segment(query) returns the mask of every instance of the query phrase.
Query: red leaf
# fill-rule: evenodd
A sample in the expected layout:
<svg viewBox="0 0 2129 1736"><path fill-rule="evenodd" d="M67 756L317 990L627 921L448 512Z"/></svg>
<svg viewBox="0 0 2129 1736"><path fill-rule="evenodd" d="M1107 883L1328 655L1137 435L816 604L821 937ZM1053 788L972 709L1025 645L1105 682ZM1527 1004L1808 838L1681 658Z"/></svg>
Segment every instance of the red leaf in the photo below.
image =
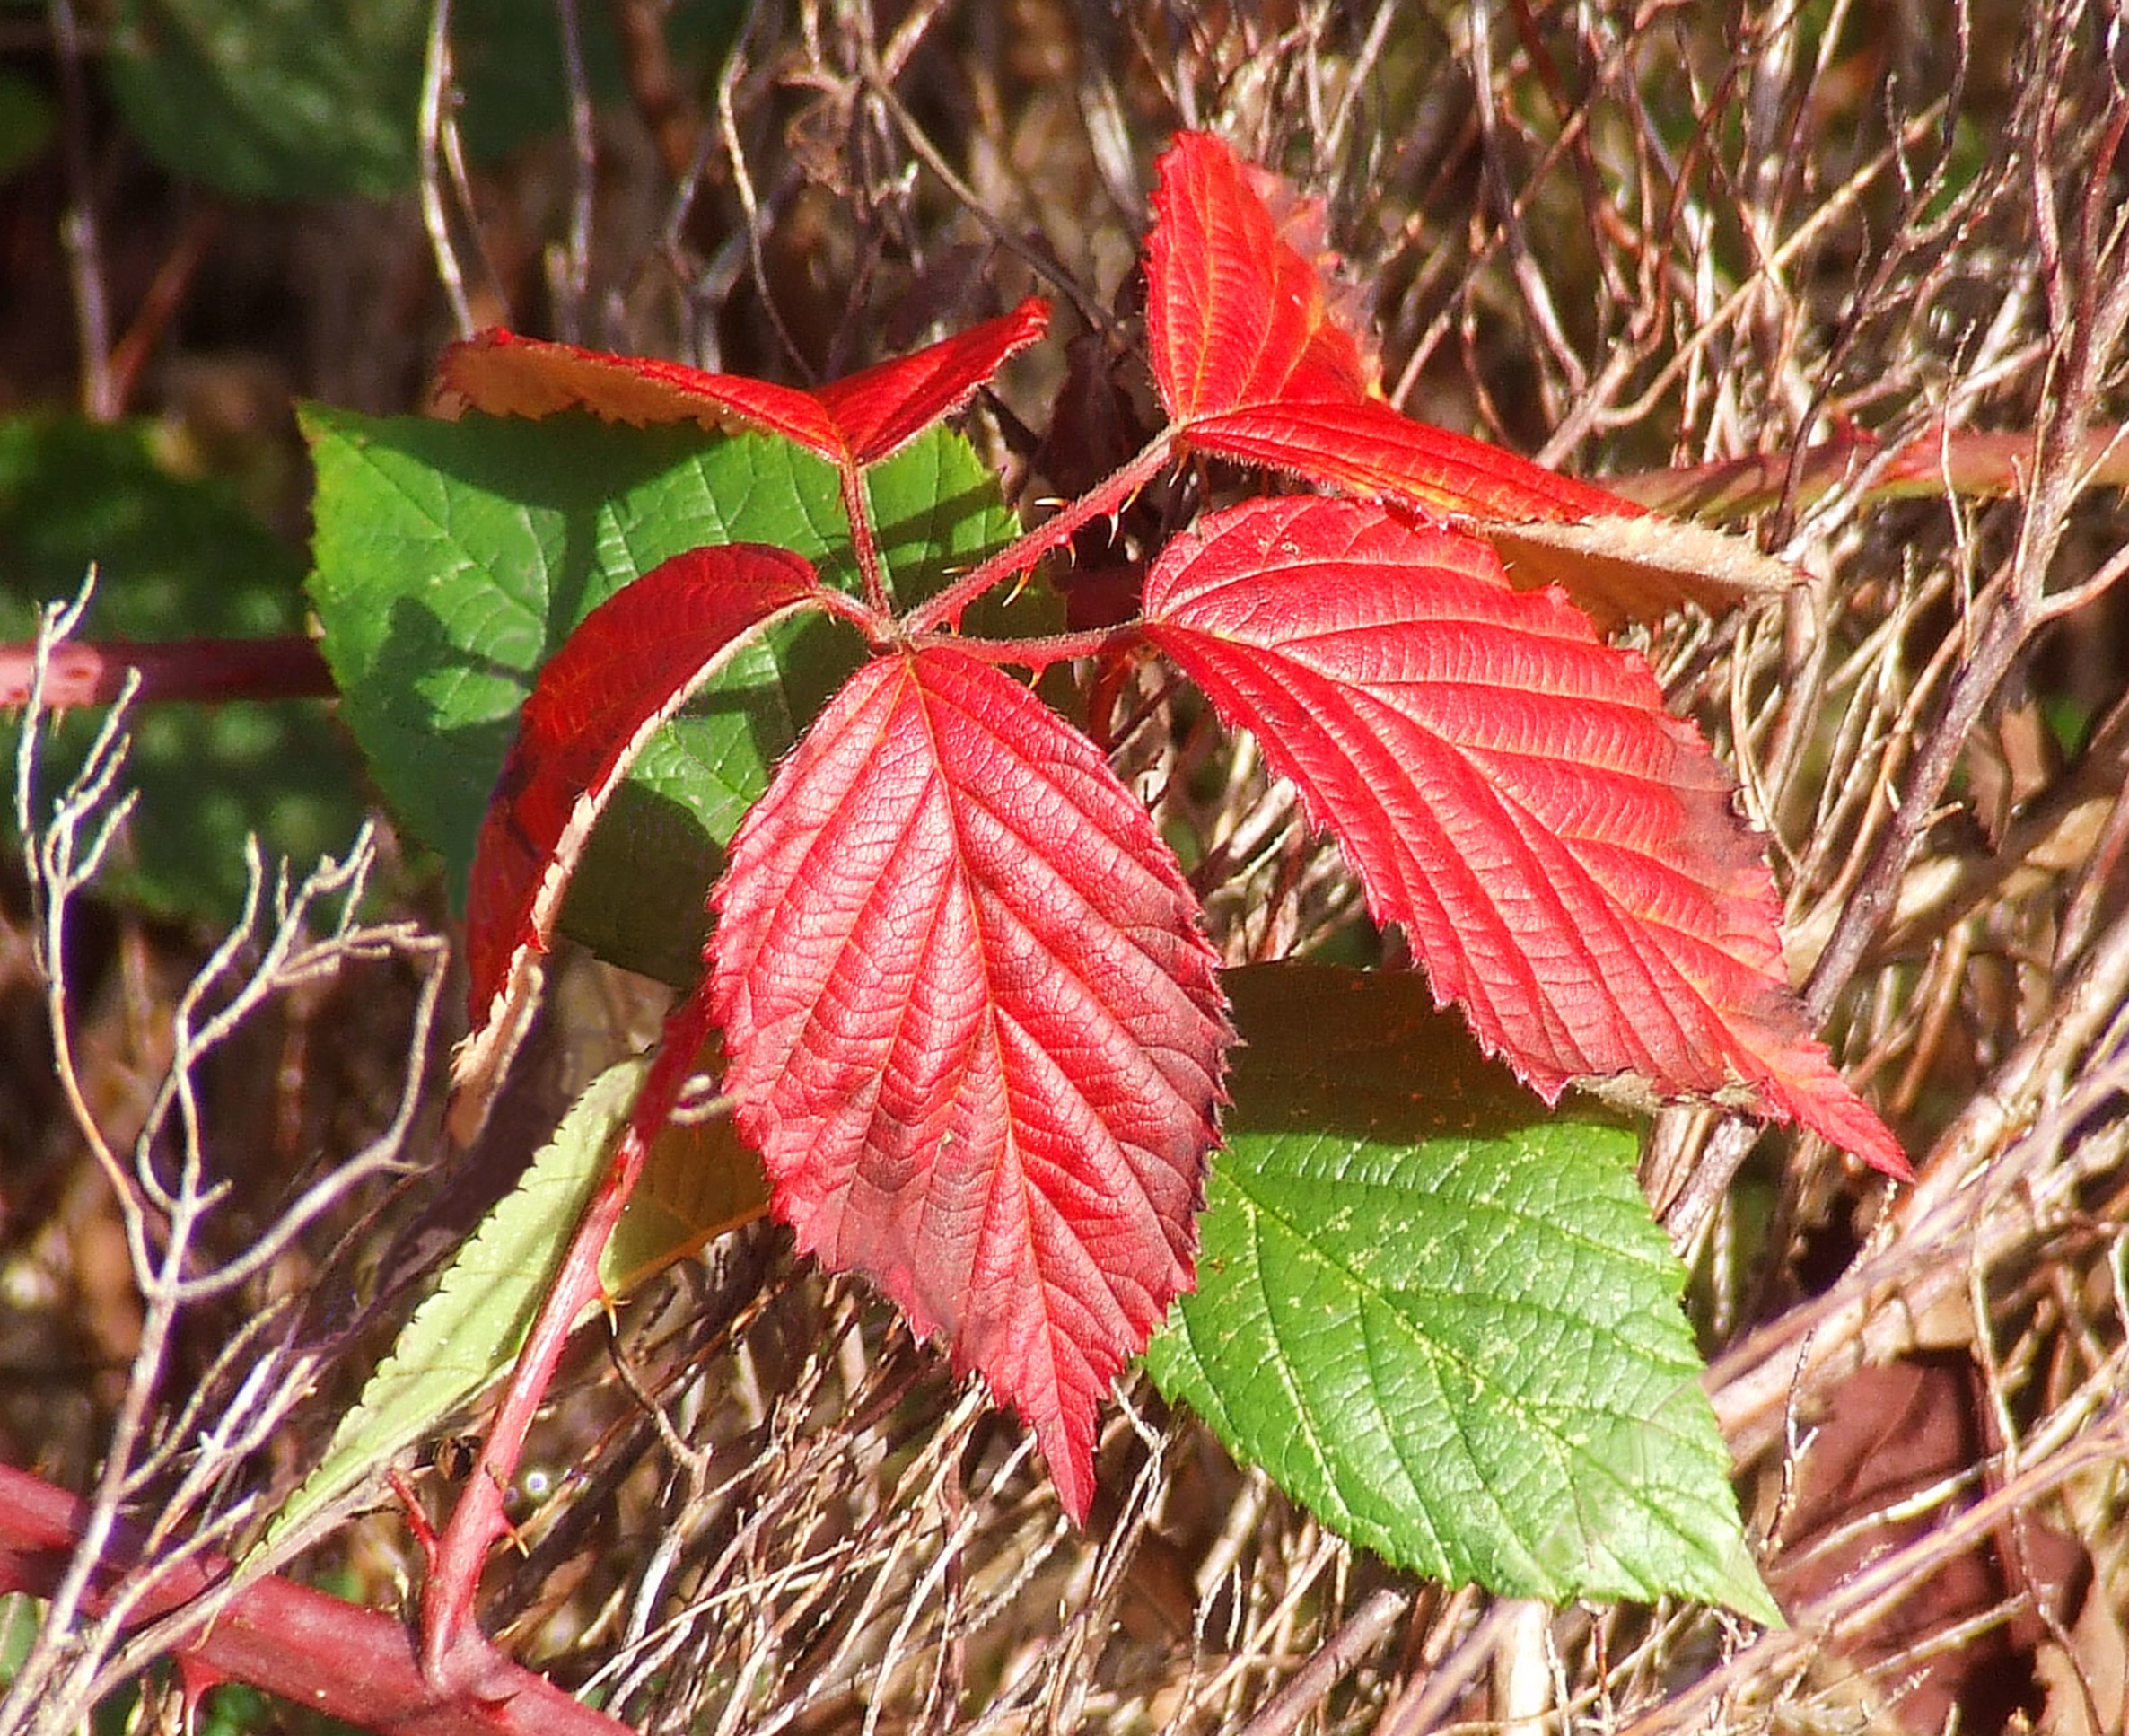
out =
<svg viewBox="0 0 2129 1736"><path fill-rule="evenodd" d="M1187 436L1195 448L1306 476L1347 492L1406 499L1438 516L1504 521L1570 522L1603 516L1638 518L1644 510L1593 486L1560 475L1488 443L1412 420L1379 401L1289 403L1237 408L1193 424Z"/></svg>
<svg viewBox="0 0 2129 1736"><path fill-rule="evenodd" d="M1275 221L1264 192L1284 186L1267 173L1243 165L1228 146L1210 136L1186 133L1161 157L1153 204L1155 221L1147 246L1149 346L1156 381L1170 415L1182 425L1238 407L1320 399L1357 404L1366 399L1374 376L1355 337L1333 319L1317 260L1303 258ZM1287 230L1313 226L1315 207L1299 204Z"/></svg>
<svg viewBox="0 0 2129 1736"><path fill-rule="evenodd" d="M738 544L698 548L662 563L593 609L542 670L522 711L478 837L469 882L467 948L472 1030L454 1061L463 1114L476 1117L514 1045L565 892L595 820L651 736L758 631L816 595L819 583L810 564L785 548Z"/></svg>
<svg viewBox="0 0 2129 1736"><path fill-rule="evenodd" d="M495 328L446 348L438 364L435 407L453 416L470 408L491 415L539 418L574 408L637 427L693 421L710 430L756 429L782 435L832 460L841 456L841 439L828 411L811 392L738 376L713 373L656 358L626 356L523 337Z"/></svg>
<svg viewBox="0 0 2129 1736"><path fill-rule="evenodd" d="M728 872L714 895L715 991L740 1131L764 1155L778 1213L831 1268L863 1271L902 1307L918 1333L944 1333L959 1368L973 1365L1034 1427L1067 1511L1082 1521L1091 1497L1096 1405L1192 1276L1197 1211L1230 1026L1190 892L1146 814L1085 741L1014 680L957 651L932 648L871 662L831 701L734 838Z"/></svg>
<svg viewBox="0 0 2129 1736"><path fill-rule="evenodd" d="M1558 583L1604 625L1661 613L1685 601L1716 609L1793 584L1795 574L1747 543L1695 527L1669 527L1666 537L1628 528L1646 509L1605 489L1557 474L1496 446L1412 420L1373 396L1373 371L1327 282L1336 284L1321 247L1319 206L1295 198L1279 178L1241 164L1225 145L1204 135L1182 135L1162 160L1147 252L1149 346L1160 390L1185 443L1195 450L1289 472L1351 494L1404 502L1494 539L1519 586Z"/></svg>
<svg viewBox="0 0 2129 1736"><path fill-rule="evenodd" d="M1013 311L908 356L879 364L811 392L651 358L623 356L491 330L446 349L439 364L437 403L449 415L468 409L538 418L573 408L637 426L692 421L710 429L754 428L789 438L832 461L867 464L884 457L962 404L1009 356L1038 338L1047 328L1047 307L1031 297Z"/></svg>
<svg viewBox="0 0 2129 1736"><path fill-rule="evenodd" d="M1377 401L1360 404L1286 404L1226 413L1193 425L1187 438L1198 449L1310 478L1349 493L1407 503L1432 515L1458 522L1492 543L1518 589L1559 584L1604 628L1689 601L1713 610L1786 590L1798 581L1795 572L1745 539L1694 523L1647 516L1641 506L1476 440L1411 420Z"/></svg>
<svg viewBox="0 0 2129 1736"><path fill-rule="evenodd" d="M952 413L993 377L1006 359L1038 339L1047 329L1048 309L1040 299L1029 297L1011 311L907 356L880 364L821 388L819 397L858 463L869 464L888 455L936 421Z"/></svg>
<svg viewBox="0 0 2129 1736"><path fill-rule="evenodd" d="M1253 502L1205 521L1169 546L1147 580L1145 635L1210 697L1224 720L1255 733L1274 769L1296 783L1314 822L1337 837L1380 919L1403 924L1440 999L1460 1002L1481 1039L1549 1099L1574 1078L1644 1082L1660 1095L1714 1095L1807 1127L1891 1174L1908 1172L1895 1140L1834 1069L1784 983L1774 884L1748 834L1730 812L1729 779L1689 724L1666 713L1654 679L1638 656L1608 646L1557 593L1513 591L1486 545L1453 530L1413 527L1365 504L1306 497Z"/></svg>

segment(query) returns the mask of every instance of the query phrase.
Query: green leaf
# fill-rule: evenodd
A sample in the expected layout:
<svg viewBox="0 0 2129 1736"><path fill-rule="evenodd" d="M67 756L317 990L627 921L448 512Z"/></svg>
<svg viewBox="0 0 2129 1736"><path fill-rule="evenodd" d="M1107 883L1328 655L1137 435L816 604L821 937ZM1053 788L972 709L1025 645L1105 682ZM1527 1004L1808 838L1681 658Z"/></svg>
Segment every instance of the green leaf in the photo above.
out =
<svg viewBox="0 0 2129 1736"><path fill-rule="evenodd" d="M753 434L721 439L688 426L634 430L570 415L543 420L372 418L313 407L304 414L318 469L312 594L348 724L400 819L443 855L454 902L460 903L477 829L534 671L592 607L664 559L705 543L755 540L793 548L837 583L852 583L848 533L832 468L787 442ZM573 883L562 928L609 960L682 984L699 971L705 892L722 865L721 846L767 785L769 769L865 653L848 627L816 616L780 627L746 652L651 743L601 822ZM1012 533L993 478L958 434L934 429L869 478L891 579L900 590L926 591Z"/></svg>
<svg viewBox="0 0 2129 1736"><path fill-rule="evenodd" d="M66 417L0 420L0 636L17 641L32 637L41 603L74 594L92 563L100 570L98 592L81 636L162 640L197 636L266 636L302 631L302 561L220 482L171 475L159 463L150 425L101 426ZM126 848L101 884L160 916L227 924L239 909L246 881L242 848L247 833L258 832L269 860L285 855L300 869L347 848L363 812L346 752L320 704L297 700L222 705L173 703L141 707L130 720L134 744L124 781L140 793ZM101 716L100 712L62 719L43 765L42 790L54 793L74 771ZM11 765L17 724L0 718L0 742Z"/></svg>
<svg viewBox="0 0 2129 1736"><path fill-rule="evenodd" d="M0 66L0 182L4 182L41 155L55 135L57 111L54 104L37 83L13 68Z"/></svg>
<svg viewBox="0 0 2129 1736"><path fill-rule="evenodd" d="M1435 1012L1418 977L1280 965L1229 973L1242 1045L1224 1149L1214 1161L1196 1293L1180 1301L1145 1359L1162 1391L1196 1407L1225 1442L1333 1529L1401 1568L1539 1599L1694 1597L1778 1621L1743 1539L1724 1445L1698 1381L1702 1368L1679 1304L1685 1276L1634 1183L1634 1137L1615 1125L1545 1110L1502 1066L1484 1060L1460 1023Z"/></svg>
<svg viewBox="0 0 2129 1736"><path fill-rule="evenodd" d="M133 130L163 165L241 197L293 198L355 194L382 197L414 187L418 173L418 121L426 40L434 7L425 0L122 0L108 72L114 97ZM567 96L560 38L553 9L514 0L461 0L452 8L452 47L461 135L475 158L493 158L565 123ZM669 40L685 75L701 74L723 56L743 10L737 0L683 0L668 21ZM605 7L583 9L585 74L595 101L618 101L624 93L618 49Z"/></svg>
<svg viewBox="0 0 2129 1736"><path fill-rule="evenodd" d="M259 1547L267 1549L445 1425L514 1363L575 1227L603 1175L648 1065L634 1059L608 1069L583 1092L517 1184L468 1239L366 1382L359 1400L342 1418L322 1460L275 1517ZM646 1276L701 1247L712 1236L767 1209L767 1188L758 1160L740 1144L728 1118L666 1129L653 1146L644 1173L600 1264L608 1293L618 1297Z"/></svg>

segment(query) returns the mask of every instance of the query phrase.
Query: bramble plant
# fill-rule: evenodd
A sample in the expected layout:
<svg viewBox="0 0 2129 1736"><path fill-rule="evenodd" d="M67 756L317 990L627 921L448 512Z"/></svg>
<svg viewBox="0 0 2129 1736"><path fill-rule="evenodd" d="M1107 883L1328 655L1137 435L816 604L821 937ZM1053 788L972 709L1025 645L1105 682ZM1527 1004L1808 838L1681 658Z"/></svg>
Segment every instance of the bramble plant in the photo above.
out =
<svg viewBox="0 0 2129 1736"><path fill-rule="evenodd" d="M1191 684L1337 842L1379 924L1401 929L1432 995L1549 1105L1577 1083L1643 1103L1700 1098L1801 1127L1899 1177L1900 1147L1835 1069L1786 986L1774 884L1715 757L1605 627L1692 601L1719 607L1787 580L1751 550L1390 409L1321 244L1319 213L1208 136L1183 136L1163 159L1145 259L1145 346L1167 425L1108 478L1023 531L968 442L938 426L1047 329L1040 302L814 391L491 333L447 354L438 386L450 422L310 412L320 478L314 598L347 719L402 817L464 875L472 1030L457 1060L457 1125L476 1124L503 1077L556 929L685 987L649 1065L593 1088L545 1158L577 1179L530 1210L545 1254L505 1260L508 1317L493 1367L525 1344L475 1474L430 1558L424 1660L436 1679L477 1688L484 1657L471 1601L524 1434L569 1329L618 1277L608 1243L705 1043L716 1041L733 1125L804 1251L868 1277L1032 1426L1067 1514L1083 1522L1094 1500L1100 1407L1131 1358L1336 1529L1404 1566L1523 1596L1695 1596L1772 1617L1742 1536L1678 1297L1683 1277L1632 1183L1633 1137L1605 1114L1542 1113L1400 974L1278 963L1222 973L1183 864L1104 755L1120 697L1150 663ZM1063 622L1030 575L1043 559L1199 456L1316 486L1209 511L1145 553L1122 618ZM1091 669L1083 729L1013 673ZM394 1380L442 1341L465 1284L409 1327ZM425 1393L415 1416L469 1394L470 1380Z"/></svg>

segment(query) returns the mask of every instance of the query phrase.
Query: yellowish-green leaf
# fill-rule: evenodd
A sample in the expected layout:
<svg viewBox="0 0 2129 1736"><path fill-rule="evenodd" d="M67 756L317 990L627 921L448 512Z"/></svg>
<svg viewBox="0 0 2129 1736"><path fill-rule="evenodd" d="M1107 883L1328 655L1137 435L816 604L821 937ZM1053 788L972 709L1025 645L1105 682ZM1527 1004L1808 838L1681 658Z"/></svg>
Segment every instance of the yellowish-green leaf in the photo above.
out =
<svg viewBox="0 0 2129 1736"><path fill-rule="evenodd" d="M514 1361L583 1212L604 1174L646 1068L640 1059L612 1066L584 1091L514 1189L494 1208L443 1273L434 1292L419 1306L339 1425L323 1460L275 1519L261 1547L267 1551L438 1432L504 1373ZM601 1260L601 1279L614 1297L767 1208L767 1190L758 1162L732 1133L728 1117L668 1128L654 1145L642 1179Z"/></svg>

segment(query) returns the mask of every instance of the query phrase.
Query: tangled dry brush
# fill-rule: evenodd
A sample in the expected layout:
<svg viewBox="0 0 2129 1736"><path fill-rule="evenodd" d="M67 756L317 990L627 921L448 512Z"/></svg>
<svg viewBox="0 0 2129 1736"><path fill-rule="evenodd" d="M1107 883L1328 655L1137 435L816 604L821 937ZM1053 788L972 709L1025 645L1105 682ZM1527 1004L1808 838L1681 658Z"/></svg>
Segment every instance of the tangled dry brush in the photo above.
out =
<svg viewBox="0 0 2129 1736"><path fill-rule="evenodd" d="M1344 1547L1137 1386L1104 1445L1105 1504L1084 1535L1065 1529L1025 1443L852 1285L811 1276L766 1225L721 1243L582 1345L539 1435L519 1554L492 1575L488 1609L518 1653L652 1731L1706 1729L2120 1729L2129 1661L2129 616L2116 582L2129 569L2129 25L2103 0L1336 6L922 0L913 6L756 4L714 89L672 78L651 4L618 4L635 104L473 183L439 167L422 204L300 220L344 282L309 301L310 392L394 409L455 319L784 377L832 374L1039 290L1076 340L1047 347L980 428L1031 503L1135 446L1129 280L1153 151L1179 126L1212 127L1319 193L1380 329L1384 388L1407 411L1739 526L1810 576L1785 603L1669 624L1646 648L1736 767L1788 896L1795 973L1848 1068L1903 1133L1921 1180L1888 1194L1828 1153L1705 1114L1658 1124L1643 1178L1695 1275L1693 1301L1750 1525L1792 1626L1761 1633L1695 1608L1544 1610L1406 1582ZM66 1086L11 1085L45 1179L7 1225L15 1263L46 1287L11 1354L92 1369L0 1395L7 1455L153 1517L164 1552L240 1538L306 1468L430 1266L508 1177L498 1162L440 1172L434 1106L405 1057L435 1061L442 945L415 922L371 923L331 884L277 906L269 882L250 936L187 998L196 956L105 913L70 926L54 1070L32 948L61 931L17 916L5 932L14 1072ZM1196 721L1158 711L1125 746L1131 771L1258 894L1213 905L1231 958L1275 955L1356 919L1343 872L1246 754L1205 768ZM548 1090L489 1135L496 1153L536 1141L566 1089L647 1029L640 995L581 961L564 978L538 1065ZM154 1652L85 1623L35 1656L53 1730ZM310 1567L372 1604L403 1598L414 1569L403 1526L380 1512L316 1544ZM435 268L420 321L385 329L411 259ZM1039 417L1069 364L1073 425L1045 438ZM51 855L42 907L85 899Z"/></svg>

